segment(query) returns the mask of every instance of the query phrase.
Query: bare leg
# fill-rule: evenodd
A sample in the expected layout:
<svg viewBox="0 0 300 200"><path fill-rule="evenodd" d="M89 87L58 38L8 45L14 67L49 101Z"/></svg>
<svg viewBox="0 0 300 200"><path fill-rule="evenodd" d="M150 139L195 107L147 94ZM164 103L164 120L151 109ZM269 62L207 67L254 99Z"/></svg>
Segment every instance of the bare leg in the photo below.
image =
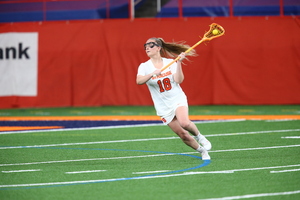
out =
<svg viewBox="0 0 300 200"><path fill-rule="evenodd" d="M199 131L195 124L189 119L188 112L188 108L185 106L180 106L182 107L178 107L176 111L176 116L181 127L191 133L192 135L197 136L199 133Z"/></svg>
<svg viewBox="0 0 300 200"><path fill-rule="evenodd" d="M194 123L189 119L188 112L188 107L184 106L180 106L182 107L178 107L175 114L179 124L184 130L186 130L190 133L195 136L195 138L206 150L210 150L212 147L211 143L202 135Z"/></svg>
<svg viewBox="0 0 300 200"><path fill-rule="evenodd" d="M168 125L181 139L184 143L197 151L202 155L202 160L210 160L210 157L206 149L199 145L197 141L184 129L183 129L179 123L179 122L175 116L174 118Z"/></svg>
<svg viewBox="0 0 300 200"><path fill-rule="evenodd" d="M168 125L181 139L185 144L196 150L199 148L199 144L197 142L187 131L183 129L176 117L174 117L174 118Z"/></svg>

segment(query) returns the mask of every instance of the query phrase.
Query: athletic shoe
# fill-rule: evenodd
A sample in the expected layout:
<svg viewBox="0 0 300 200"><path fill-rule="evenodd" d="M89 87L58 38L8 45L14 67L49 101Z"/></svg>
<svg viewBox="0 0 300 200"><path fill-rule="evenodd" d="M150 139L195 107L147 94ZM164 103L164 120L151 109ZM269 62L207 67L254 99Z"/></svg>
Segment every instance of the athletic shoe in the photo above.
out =
<svg viewBox="0 0 300 200"><path fill-rule="evenodd" d="M207 150L203 147L202 146L198 146L200 147L196 150L201 154L202 158L202 160L210 160L210 157Z"/></svg>
<svg viewBox="0 0 300 200"><path fill-rule="evenodd" d="M196 139L198 142L199 143L208 151L211 150L212 146L210 142L207 140L205 136L201 135L200 134L200 138L198 137L196 137Z"/></svg>
<svg viewBox="0 0 300 200"><path fill-rule="evenodd" d="M209 155L207 150L203 149L205 150L201 153L202 157L202 160L210 160L211 159Z"/></svg>

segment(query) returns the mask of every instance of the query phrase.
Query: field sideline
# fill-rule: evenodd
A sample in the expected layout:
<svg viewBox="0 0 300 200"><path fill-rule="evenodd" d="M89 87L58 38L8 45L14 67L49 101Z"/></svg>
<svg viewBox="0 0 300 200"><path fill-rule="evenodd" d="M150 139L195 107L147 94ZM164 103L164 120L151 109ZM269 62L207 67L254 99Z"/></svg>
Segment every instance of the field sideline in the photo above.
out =
<svg viewBox="0 0 300 200"><path fill-rule="evenodd" d="M1 199L88 199L135 199L154 200L159 199L181 200L214 199L218 200L241 199L261 199L265 200L300 199L300 105L287 105L285 106L190 106L191 117L201 131L213 143L213 148L210 152L211 161L202 161L199 154L183 144L169 128L163 125L155 115L153 107L111 107L89 108L51 108L29 109L0 109L0 156L0 193Z"/></svg>

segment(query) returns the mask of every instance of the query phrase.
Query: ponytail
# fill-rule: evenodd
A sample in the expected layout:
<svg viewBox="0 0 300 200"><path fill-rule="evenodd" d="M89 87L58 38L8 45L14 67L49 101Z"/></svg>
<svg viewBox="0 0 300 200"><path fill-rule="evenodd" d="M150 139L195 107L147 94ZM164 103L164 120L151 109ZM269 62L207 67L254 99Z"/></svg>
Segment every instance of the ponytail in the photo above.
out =
<svg viewBox="0 0 300 200"><path fill-rule="evenodd" d="M166 42L161 38L152 38L150 39L154 39L159 46L161 47L160 54L163 57L171 58L175 58L180 54L183 52L184 52L190 48L190 46L185 44L185 42L175 43L177 42ZM193 49L187 53L186 56L193 56L193 57L197 56L196 51Z"/></svg>

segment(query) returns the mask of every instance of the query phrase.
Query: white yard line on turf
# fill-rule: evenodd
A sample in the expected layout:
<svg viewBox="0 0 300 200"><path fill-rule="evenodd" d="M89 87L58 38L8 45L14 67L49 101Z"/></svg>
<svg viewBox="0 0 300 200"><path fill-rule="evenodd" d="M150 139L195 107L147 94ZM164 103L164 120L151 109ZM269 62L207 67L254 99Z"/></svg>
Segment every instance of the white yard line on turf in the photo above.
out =
<svg viewBox="0 0 300 200"><path fill-rule="evenodd" d="M86 142L78 143L73 143L53 144L40 145L22 146L14 146L4 147L0 147L0 151L2 149L8 149L27 148L37 148L48 147L65 146L84 145L96 144L113 143L135 142L148 141L163 140L176 139L180 139L177 137L168 137L164 138L153 138L141 139L125 140L105 141ZM260 131L245 132L233 133L215 134L209 135L205 135L206 137L210 137L229 136L245 135L256 134L272 133L285 132L291 132L300 131L300 129L289 129L285 130L280 130Z"/></svg>
<svg viewBox="0 0 300 200"><path fill-rule="evenodd" d="M260 170L273 169L282 168L295 167L299 167L300 165L300 164L296 164L298 165L290 165L282 166L264 167L256 168L238 169L227 170L215 171L209 171L191 172L187 172L176 174L159 175L146 177L141 177L141 179L152 178L172 177L175 176L193 175L204 174L223 174L239 172L246 171L253 171Z"/></svg>
<svg viewBox="0 0 300 200"><path fill-rule="evenodd" d="M235 149L219 150L209 151L210 153L213 152L222 152L237 151L241 151L256 150L274 149L283 148L298 147L300 147L300 144L296 145L292 145L280 146L262 147L250 148L239 149Z"/></svg>
<svg viewBox="0 0 300 200"><path fill-rule="evenodd" d="M290 169L292 170L288 170L274 171L270 171L270 173L280 173L289 172L300 171L300 169Z"/></svg>
<svg viewBox="0 0 300 200"><path fill-rule="evenodd" d="M162 123L149 123L151 124L146 124L128 125L111 126L93 127L75 128L67 128L55 129L37 130L11 131L6 131L0 132L0 135L5 134L13 134L24 133L43 132L56 132L69 131L88 130L110 129L126 128L139 127L160 126L164 126L164 124ZM216 120L198 121L193 121L197 124L202 123L215 123L232 122L245 121L245 119L235 119L231 120Z"/></svg>
<svg viewBox="0 0 300 200"><path fill-rule="evenodd" d="M138 158L155 157L159 156L174 155L176 154L153 154L155 155L150 155L136 156L132 156L118 157L100 158L81 159L71 160L66 160L48 161L38 162L24 163L20 163L4 164L0 164L0 167L5 166L11 166L28 165L46 164L61 163L78 162L92 161L107 160L127 159Z"/></svg>
<svg viewBox="0 0 300 200"><path fill-rule="evenodd" d="M161 140L178 139L178 137L169 137L165 138L152 138L142 139L124 140L106 141L87 142L77 143L72 143L54 144L39 145L25 146L18 146L4 147L0 147L0 151L2 149L9 149L26 148L38 148L49 147L66 146L83 145L101 144L113 143L117 143L134 142L150 141Z"/></svg>
<svg viewBox="0 0 300 200"><path fill-rule="evenodd" d="M226 197L216 198L202 199L198 199L201 200L235 200L239 199L256 198L260 197L275 196L281 196L286 195L299 194L300 192L300 190L295 191L282 192L272 193L266 193L256 194L252 194L237 196Z"/></svg>
<svg viewBox="0 0 300 200"><path fill-rule="evenodd" d="M29 165L46 164L59 163L78 162L91 161L108 160L123 159L142 158L149 157L168 156L176 155L178 154L173 154L167 153L165 154L161 153L163 154L144 155L138 156L133 156L117 157L99 158L81 159L71 160L67 160L47 161L40 162L22 163L18 163L4 164L0 164L0 167L5 166L10 166ZM217 150L213 151L209 151L210 153L225 152L244 151L255 150L259 150L274 149L283 148L300 147L300 143L299 145L293 145L281 146L263 147L253 148L237 149ZM197 152L184 152L186 153L181 153L184 154L200 154Z"/></svg>
<svg viewBox="0 0 300 200"><path fill-rule="evenodd" d="M263 170L268 169L282 168L300 166L300 164L296 165L278 166L266 167L258 168L238 169L220 171L216 171L196 172L187 172L176 174L157 175L151 176L134 177L130 178L120 178L110 179L90 180L76 181L62 182L58 182L40 183L22 184L4 185L0 185L0 188L4 188L23 187L28 187L45 186L62 185L81 184L88 183L107 182L118 181L122 180L135 179L142 179L157 178L174 177L191 175L204 174L212 174L210 173L218 174L223 173L221 174L228 173L233 173L239 171L240 171Z"/></svg>
<svg viewBox="0 0 300 200"><path fill-rule="evenodd" d="M265 167L255 168L239 169L225 170L222 172L230 172L234 173L235 172L250 171L262 170L271 169L284 168L295 167L299 167L300 165L300 164L295 164L297 165L293 165L279 166ZM188 173L192 173L196 174L199 172L186 172ZM201 173L200 171L199 173Z"/></svg>
<svg viewBox="0 0 300 200"><path fill-rule="evenodd" d="M300 139L300 136L288 136L286 137L280 137L283 139Z"/></svg>
<svg viewBox="0 0 300 200"><path fill-rule="evenodd" d="M28 172L32 172L41 171L41 169L31 169L27 170L16 170L6 171L2 171L2 173L13 173Z"/></svg>
<svg viewBox="0 0 300 200"><path fill-rule="evenodd" d="M299 119L278 119L276 120L264 120L267 122L280 122L291 121L295 121Z"/></svg>

